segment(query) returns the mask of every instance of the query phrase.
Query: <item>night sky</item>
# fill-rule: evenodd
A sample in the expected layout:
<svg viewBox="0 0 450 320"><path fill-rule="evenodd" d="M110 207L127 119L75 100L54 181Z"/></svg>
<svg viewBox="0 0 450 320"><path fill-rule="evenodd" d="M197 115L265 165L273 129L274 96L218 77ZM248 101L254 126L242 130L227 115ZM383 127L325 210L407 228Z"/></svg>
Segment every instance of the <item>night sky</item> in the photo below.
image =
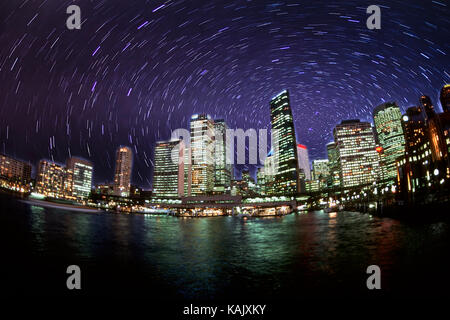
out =
<svg viewBox="0 0 450 320"><path fill-rule="evenodd" d="M298 142L308 146L311 159L326 157L325 144L332 140L332 129L340 120L358 118L371 121L373 107L387 101L396 101L403 110L418 103L419 95L428 94L439 111L438 97L440 88L450 81L450 4L449 0L359 1L252 1L184 0L179 1L111 0L88 0L72 1L50 0L1 0L0 8L0 152L37 164L42 157L63 163L70 154L93 160L95 182L112 181L115 151L120 144L130 145L135 151L133 182L144 187L151 186L154 141L169 139L172 129L187 128L191 114L207 112L214 118L224 118L231 128L270 128L269 100L285 87L290 92ZM72 4L80 5L83 24L80 30L67 30L66 25L66 8ZM381 6L381 30L368 30L366 26L366 8L373 3Z"/></svg>

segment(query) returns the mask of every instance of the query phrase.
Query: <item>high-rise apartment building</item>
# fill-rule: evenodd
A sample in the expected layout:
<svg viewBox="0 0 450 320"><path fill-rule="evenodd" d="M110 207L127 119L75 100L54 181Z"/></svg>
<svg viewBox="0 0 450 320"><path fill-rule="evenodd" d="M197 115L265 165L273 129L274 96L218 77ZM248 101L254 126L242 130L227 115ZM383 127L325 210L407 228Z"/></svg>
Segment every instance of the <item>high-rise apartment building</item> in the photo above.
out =
<svg viewBox="0 0 450 320"><path fill-rule="evenodd" d="M18 181L26 183L31 181L31 173L32 169L31 165L23 161L18 160L10 157L0 153L0 177L10 180Z"/></svg>
<svg viewBox="0 0 450 320"><path fill-rule="evenodd" d="M114 180L113 193L117 196L128 197L130 193L131 179L132 172L133 156L132 149L126 146L122 146L117 149L116 156L115 173Z"/></svg>
<svg viewBox="0 0 450 320"><path fill-rule="evenodd" d="M36 191L39 193L49 197L56 198L64 198L71 195L71 174L66 171L65 167L52 162L47 160L41 160L39 163L37 172L36 181Z"/></svg>

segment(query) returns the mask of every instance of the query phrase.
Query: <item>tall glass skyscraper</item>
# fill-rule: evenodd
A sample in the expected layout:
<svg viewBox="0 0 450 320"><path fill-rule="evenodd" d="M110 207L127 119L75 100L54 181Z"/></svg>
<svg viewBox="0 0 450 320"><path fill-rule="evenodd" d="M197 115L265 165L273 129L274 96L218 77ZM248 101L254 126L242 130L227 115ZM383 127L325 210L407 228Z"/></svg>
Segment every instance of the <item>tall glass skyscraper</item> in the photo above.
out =
<svg viewBox="0 0 450 320"><path fill-rule="evenodd" d="M275 158L273 154L273 150L271 150L268 154L264 161L264 185L265 193L268 195L273 195L274 193L274 187L275 175L277 171L275 160Z"/></svg>
<svg viewBox="0 0 450 320"><path fill-rule="evenodd" d="M373 129L370 123L357 120L345 120L334 128L334 137L337 148L337 154L341 170L340 174L342 187L354 187L373 183L379 179L379 157L376 148L376 144Z"/></svg>
<svg viewBox="0 0 450 320"><path fill-rule="evenodd" d="M184 192L184 155L185 149L183 140L176 139L169 141L161 141L157 142L155 150L155 163L153 177L153 194L157 197L169 198L173 196L173 198L182 196Z"/></svg>
<svg viewBox="0 0 450 320"><path fill-rule="evenodd" d="M79 199L84 199L89 197L91 191L92 185L93 166L91 162L80 158L72 157L67 160L66 165L68 172L73 175L71 181L72 185L71 188L72 192L72 196Z"/></svg>
<svg viewBox="0 0 450 320"><path fill-rule="evenodd" d="M116 155L115 175L114 178L113 193L117 196L128 197L130 193L131 181L132 168L133 156L131 148L124 146L118 148Z"/></svg>
<svg viewBox="0 0 450 320"><path fill-rule="evenodd" d="M383 173L381 178L384 180L395 180L397 176L396 160L404 155L405 149L405 142L404 133L402 127L402 114L399 108L394 101L391 103L385 103L376 107L373 112L373 117L377 135L378 141L383 149L384 155L384 165L381 169Z"/></svg>
<svg viewBox="0 0 450 320"><path fill-rule="evenodd" d="M338 188L341 186L340 173L340 167L339 163L337 147L335 142L331 142L327 144L327 155L329 162L329 167L330 173L328 181L328 186L331 188Z"/></svg>
<svg viewBox="0 0 450 320"><path fill-rule="evenodd" d="M274 181L274 193L282 195L292 195L298 193L300 189L298 170L298 162L296 144L296 138L292 112L290 103L288 90L284 90L274 97L270 103L272 131L272 136L274 148L274 154L277 170Z"/></svg>
<svg viewBox="0 0 450 320"><path fill-rule="evenodd" d="M214 168L214 123L210 116L205 114L193 115L190 122L191 150L191 196L210 194L213 190L215 181Z"/></svg>
<svg viewBox="0 0 450 320"><path fill-rule="evenodd" d="M225 193L229 193L231 186L231 180L232 168L231 159L227 162L227 152L226 135L226 131L228 128L224 120L214 120L214 173L215 177L214 188L214 193L218 194Z"/></svg>

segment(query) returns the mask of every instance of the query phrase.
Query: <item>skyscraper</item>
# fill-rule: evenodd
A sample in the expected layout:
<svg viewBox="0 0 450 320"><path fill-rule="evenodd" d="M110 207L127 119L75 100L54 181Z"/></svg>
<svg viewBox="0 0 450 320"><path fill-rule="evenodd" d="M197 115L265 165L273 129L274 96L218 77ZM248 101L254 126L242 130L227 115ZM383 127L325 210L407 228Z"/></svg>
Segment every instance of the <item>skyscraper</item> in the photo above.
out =
<svg viewBox="0 0 450 320"><path fill-rule="evenodd" d="M373 117L377 135L378 141L383 149L384 156L383 157L384 167L380 169L383 170L383 180L395 180L397 174L396 159L404 155L405 149L405 141L402 126L402 115L399 107L393 102L391 103L385 103L376 107L373 112Z"/></svg>
<svg viewBox="0 0 450 320"><path fill-rule="evenodd" d="M268 154L264 161L264 181L265 187L264 187L266 195L273 195L274 193L274 187L275 175L277 171L276 167L275 158L273 154L273 150L271 150Z"/></svg>
<svg viewBox="0 0 450 320"><path fill-rule="evenodd" d="M298 193L300 189L298 170L298 162L296 146L296 138L292 112L290 103L288 90L284 90L274 97L270 102L272 135L277 172L276 171L274 182L274 194L291 195Z"/></svg>
<svg viewBox="0 0 450 320"><path fill-rule="evenodd" d="M425 115L421 107L409 107L402 119L405 136L405 155L397 161L398 175L398 185L400 193L404 195L404 199L410 201L417 197L426 196L428 185L432 176L432 156L431 147L427 130Z"/></svg>
<svg viewBox="0 0 450 320"><path fill-rule="evenodd" d="M210 116L205 114L199 115L192 115L190 123L191 149L191 166L192 170L191 177L191 196L204 195L212 192L214 187L215 180L214 169L214 123Z"/></svg>
<svg viewBox="0 0 450 320"><path fill-rule="evenodd" d="M331 142L327 144L327 156L329 161L329 165L330 175L328 181L328 186L331 188L337 188L341 186L340 173L340 166L338 158L338 153L337 149L336 144L335 142Z"/></svg>
<svg viewBox="0 0 450 320"><path fill-rule="evenodd" d="M79 199L84 199L89 197L91 191L92 183L93 166L92 163L86 160L74 157L68 159L66 165L68 173L72 175L70 188L72 192L72 196Z"/></svg>
<svg viewBox="0 0 450 320"><path fill-rule="evenodd" d="M370 123L357 120L345 120L334 128L334 137L337 148L338 161L341 169L340 176L343 187L352 187L369 184L378 180L379 176L379 157L376 150L376 144L373 129Z"/></svg>
<svg viewBox="0 0 450 320"><path fill-rule="evenodd" d="M304 171L306 181L307 180L311 180L311 170L310 166L308 150L306 146L301 144L297 144L298 167Z"/></svg>
<svg viewBox="0 0 450 320"><path fill-rule="evenodd" d="M128 197L130 192L131 178L132 170L133 154L131 148L124 146L118 148L116 155L116 161L114 182L113 191L114 195L124 197Z"/></svg>
<svg viewBox="0 0 450 320"><path fill-rule="evenodd" d="M161 197L165 198L170 197L179 197L183 195L184 191L184 177L185 173L184 164L184 155L185 149L183 140L176 139L176 140L157 142L155 150L155 163L153 177L153 194L157 197Z"/></svg>
<svg viewBox="0 0 450 320"><path fill-rule="evenodd" d="M425 117L425 124L427 128L428 134L428 138L430 142L433 161L439 161L447 157L447 149L443 132L442 123L440 117L436 113L430 97L423 95L420 98L421 109L424 113Z"/></svg>
<svg viewBox="0 0 450 320"><path fill-rule="evenodd" d="M450 110L450 84L445 84L441 90L440 95L440 100L443 111L444 112L449 112Z"/></svg>
<svg viewBox="0 0 450 320"><path fill-rule="evenodd" d="M215 178L214 187L214 193L220 194L221 193L229 193L231 185L231 176L232 168L231 159L227 162L227 152L226 131L228 128L224 120L214 120L214 174Z"/></svg>
<svg viewBox="0 0 450 320"><path fill-rule="evenodd" d="M191 196L192 175L192 170L191 157L192 159L191 152L191 148L189 147L185 147L184 160L184 194L182 194L186 197Z"/></svg>

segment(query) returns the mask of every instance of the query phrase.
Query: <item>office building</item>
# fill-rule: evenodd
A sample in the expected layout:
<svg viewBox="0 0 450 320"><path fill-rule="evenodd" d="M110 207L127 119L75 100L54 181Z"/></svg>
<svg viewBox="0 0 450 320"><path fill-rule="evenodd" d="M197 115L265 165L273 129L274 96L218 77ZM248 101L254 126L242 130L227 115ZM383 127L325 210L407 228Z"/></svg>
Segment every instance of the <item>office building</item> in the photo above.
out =
<svg viewBox="0 0 450 320"><path fill-rule="evenodd" d="M227 150L226 131L228 128L224 120L214 120L214 188L213 190L215 194L230 193L231 182L232 176L232 159L227 159Z"/></svg>
<svg viewBox="0 0 450 320"><path fill-rule="evenodd" d="M184 190L184 178L185 174L184 161L185 146L183 140L176 139L176 140L157 142L155 150L153 180L153 194L155 197L168 198L174 198L183 196Z"/></svg>
<svg viewBox="0 0 450 320"><path fill-rule="evenodd" d="M270 103L272 134L272 144L274 151L274 155L276 163L276 172L273 187L273 193L283 195L293 195L300 192L300 184L298 172L298 162L296 146L296 138L293 118L288 91L284 90L273 98Z"/></svg>
<svg viewBox="0 0 450 320"><path fill-rule="evenodd" d="M345 120L336 126L333 133L337 149L338 160L340 167L340 174L341 184L344 188L348 188L371 184L379 179L379 157L376 150L376 144L373 129L370 123L357 120Z"/></svg>
<svg viewBox="0 0 450 320"><path fill-rule="evenodd" d="M377 139L382 149L378 149L380 152L380 156L382 159L381 174L382 172L382 180L390 180L395 181L397 174L396 160L404 154L405 150L405 140L402 125L402 115L399 107L393 102L391 103L385 103L375 108L373 112L373 116L376 132Z"/></svg>
<svg viewBox="0 0 450 320"><path fill-rule="evenodd" d="M92 185L93 167L92 162L80 158L72 157L67 160L66 165L67 174L70 181L67 181L67 186L71 191L72 196L78 199L83 199L88 198L91 192Z"/></svg>
<svg viewBox="0 0 450 320"><path fill-rule="evenodd" d="M335 142L331 142L327 144L327 155L329 167L329 175L328 182L327 184L329 188L334 189L339 188L341 185L340 174L340 167L339 163L337 150Z"/></svg>
<svg viewBox="0 0 450 320"><path fill-rule="evenodd" d="M306 181L307 180L311 180L312 178L310 164L308 150L306 146L301 144L297 144L298 167L304 171Z"/></svg>
<svg viewBox="0 0 450 320"><path fill-rule="evenodd" d="M209 115L202 114L200 115L193 115L190 122L191 148L190 153L191 151L191 195L193 196L211 194L213 191L215 181L214 168L214 123Z"/></svg>

